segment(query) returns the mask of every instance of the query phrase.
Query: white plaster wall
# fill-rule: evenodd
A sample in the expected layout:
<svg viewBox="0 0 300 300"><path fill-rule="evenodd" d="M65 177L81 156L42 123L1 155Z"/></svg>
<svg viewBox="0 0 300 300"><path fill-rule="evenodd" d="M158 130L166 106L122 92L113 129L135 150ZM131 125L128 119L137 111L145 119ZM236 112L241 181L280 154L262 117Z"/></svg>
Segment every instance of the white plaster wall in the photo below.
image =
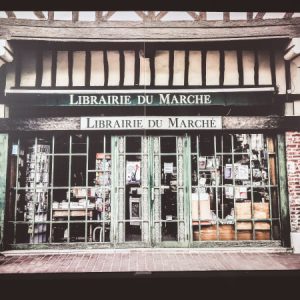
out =
<svg viewBox="0 0 300 300"><path fill-rule="evenodd" d="M224 51L224 85L238 85L239 83L238 64L237 55L237 51Z"/></svg>
<svg viewBox="0 0 300 300"><path fill-rule="evenodd" d="M291 92L294 94L299 94L300 92L300 57L298 57L296 58L290 62L291 83Z"/></svg>
<svg viewBox="0 0 300 300"><path fill-rule="evenodd" d="M0 118L5 118L5 105L4 104L0 104Z"/></svg>
<svg viewBox="0 0 300 300"><path fill-rule="evenodd" d="M255 56L254 51L251 51L246 50L242 51L243 72L244 84L247 85L254 85L254 74Z"/></svg>
<svg viewBox="0 0 300 300"><path fill-rule="evenodd" d="M91 72L90 85L93 86L103 86L104 84L104 72L103 55L103 51L91 51Z"/></svg>
<svg viewBox="0 0 300 300"><path fill-rule="evenodd" d="M285 75L286 77L285 70L285 62L283 57L283 53L280 51L276 51L275 56L275 64L276 82L277 87L278 85L278 90L279 94L285 94L286 92L286 80Z"/></svg>
<svg viewBox="0 0 300 300"><path fill-rule="evenodd" d="M294 115L299 116L300 116L300 100L296 100L298 101L294 101Z"/></svg>
<svg viewBox="0 0 300 300"><path fill-rule="evenodd" d="M20 82L20 86L23 87L34 87L36 82L36 52L31 50L23 50L22 53L21 73Z"/></svg>
<svg viewBox="0 0 300 300"><path fill-rule="evenodd" d="M10 63L7 63L6 68L6 84L5 88L8 89L15 86L15 61L14 61Z"/></svg>
<svg viewBox="0 0 300 300"><path fill-rule="evenodd" d="M43 87L47 87L51 86L51 79L52 61L52 51L44 51L42 60L43 68L42 78L41 85Z"/></svg>
<svg viewBox="0 0 300 300"><path fill-rule="evenodd" d="M173 71L174 69L173 76L173 85L184 85L184 78L185 60L185 51L174 51L174 64Z"/></svg>
<svg viewBox="0 0 300 300"><path fill-rule="evenodd" d="M286 103L285 104L285 111L284 115L286 116L290 116L294 115L294 103L292 102L288 102Z"/></svg>
<svg viewBox="0 0 300 300"><path fill-rule="evenodd" d="M202 64L201 66L202 60L202 55L201 51L189 51L189 65L188 80L188 84L191 85L202 85Z"/></svg>
<svg viewBox="0 0 300 300"><path fill-rule="evenodd" d="M73 75L73 85L76 86L84 86L85 84L85 66L86 52L84 51L75 51L73 54L73 71L72 69Z"/></svg>
<svg viewBox="0 0 300 300"><path fill-rule="evenodd" d="M134 85L135 71L135 52L133 51L124 51L124 65L125 63L124 70L124 85L127 86L132 86Z"/></svg>
<svg viewBox="0 0 300 300"><path fill-rule="evenodd" d="M265 50L259 50L258 53L258 78L259 76L258 83L259 85L272 84L271 72L270 63L270 52Z"/></svg>
<svg viewBox="0 0 300 300"><path fill-rule="evenodd" d="M120 79L120 56L119 51L107 51L108 69L108 86L115 86L119 85Z"/></svg>
<svg viewBox="0 0 300 300"><path fill-rule="evenodd" d="M169 51L156 51L155 54L155 85L168 85L169 79Z"/></svg>
<svg viewBox="0 0 300 300"><path fill-rule="evenodd" d="M218 51L207 51L206 66L206 84L209 85L219 85L219 80L220 72L219 67L220 69L220 52Z"/></svg>
<svg viewBox="0 0 300 300"><path fill-rule="evenodd" d="M150 73L150 59L148 58L144 58L144 57L140 55L140 85L150 85L150 78L151 80Z"/></svg>
<svg viewBox="0 0 300 300"><path fill-rule="evenodd" d="M57 54L57 62L56 81L56 86L68 86L69 82L68 69L68 52L66 51L58 51Z"/></svg>

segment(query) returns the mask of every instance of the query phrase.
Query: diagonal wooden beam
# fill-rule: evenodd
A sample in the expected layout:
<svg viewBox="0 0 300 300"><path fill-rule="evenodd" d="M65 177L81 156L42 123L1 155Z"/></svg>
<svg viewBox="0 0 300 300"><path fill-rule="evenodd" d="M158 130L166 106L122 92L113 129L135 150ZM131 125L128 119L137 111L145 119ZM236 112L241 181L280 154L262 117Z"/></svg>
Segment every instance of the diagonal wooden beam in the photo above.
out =
<svg viewBox="0 0 300 300"><path fill-rule="evenodd" d="M265 12L258 12L256 16L255 15L255 20L262 20L265 14Z"/></svg>
<svg viewBox="0 0 300 300"><path fill-rule="evenodd" d="M247 20L252 20L253 18L253 12L247 12Z"/></svg>
<svg viewBox="0 0 300 300"><path fill-rule="evenodd" d="M45 19L45 16L43 12L41 11L33 11L34 15L38 18L41 19Z"/></svg>
<svg viewBox="0 0 300 300"><path fill-rule="evenodd" d="M200 20L199 19L199 15L195 13L197 12L194 11L187 11L188 14L196 21Z"/></svg>
<svg viewBox="0 0 300 300"><path fill-rule="evenodd" d="M108 11L108 12L103 18L104 20L108 20L116 11Z"/></svg>
<svg viewBox="0 0 300 300"><path fill-rule="evenodd" d="M169 11L160 11L159 14L154 18L158 21L161 20L168 12Z"/></svg>
<svg viewBox="0 0 300 300"><path fill-rule="evenodd" d="M149 20L148 19L148 15L146 14L142 11L135 11L136 14L141 17L143 21Z"/></svg>
<svg viewBox="0 0 300 300"><path fill-rule="evenodd" d="M72 22L77 22L79 19L79 11L72 11Z"/></svg>
<svg viewBox="0 0 300 300"><path fill-rule="evenodd" d="M294 13L292 12L286 12L283 18L286 19L290 19Z"/></svg>
<svg viewBox="0 0 300 300"><path fill-rule="evenodd" d="M8 18L16 18L16 16L14 12L12 11L5 11L6 15L7 13Z"/></svg>
<svg viewBox="0 0 300 300"><path fill-rule="evenodd" d="M223 12L223 20L227 22L230 21L230 13L228 12Z"/></svg>

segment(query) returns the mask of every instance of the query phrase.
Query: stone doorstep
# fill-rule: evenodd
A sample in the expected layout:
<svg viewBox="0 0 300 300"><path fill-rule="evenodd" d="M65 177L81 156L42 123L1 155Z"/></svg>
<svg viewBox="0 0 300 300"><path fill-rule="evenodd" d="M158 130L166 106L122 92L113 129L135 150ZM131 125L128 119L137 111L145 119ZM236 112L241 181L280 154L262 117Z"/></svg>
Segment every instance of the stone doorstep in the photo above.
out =
<svg viewBox="0 0 300 300"><path fill-rule="evenodd" d="M75 254L100 254L137 253L170 253L168 254L177 253L293 253L293 248L275 247L229 247L223 248L219 247L217 248L147 248L125 249L52 249L44 250L46 249L26 250L9 250L1 252L0 251L0 255L9 256L17 256L40 255L52 255Z"/></svg>

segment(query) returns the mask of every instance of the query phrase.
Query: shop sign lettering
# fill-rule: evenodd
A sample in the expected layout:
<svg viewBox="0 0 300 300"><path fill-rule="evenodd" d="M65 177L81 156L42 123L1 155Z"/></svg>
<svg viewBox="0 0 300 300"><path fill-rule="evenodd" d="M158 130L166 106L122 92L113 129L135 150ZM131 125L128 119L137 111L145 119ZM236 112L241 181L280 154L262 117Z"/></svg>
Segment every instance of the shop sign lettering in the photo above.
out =
<svg viewBox="0 0 300 300"><path fill-rule="evenodd" d="M74 94L70 94L69 105L74 106L105 106L107 105L112 106L137 105L142 105L140 106L149 105L160 105L164 106L175 105L209 105L213 104L212 97L210 94L184 94L161 93L157 94L137 94L133 95L119 94L85 95Z"/></svg>
<svg viewBox="0 0 300 300"><path fill-rule="evenodd" d="M81 130L186 130L209 129L222 129L222 118L219 116L197 117L185 117L166 117L144 116L139 117L81 117Z"/></svg>

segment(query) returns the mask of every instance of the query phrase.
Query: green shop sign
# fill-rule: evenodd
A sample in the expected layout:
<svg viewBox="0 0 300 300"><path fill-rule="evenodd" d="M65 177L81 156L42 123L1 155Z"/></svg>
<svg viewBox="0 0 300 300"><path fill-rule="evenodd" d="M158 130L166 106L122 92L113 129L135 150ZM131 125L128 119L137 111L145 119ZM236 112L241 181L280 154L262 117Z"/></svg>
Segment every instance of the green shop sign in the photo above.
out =
<svg viewBox="0 0 300 300"><path fill-rule="evenodd" d="M231 93L225 92L191 93L187 91L182 93L178 92L157 92L151 93L141 91L133 93L127 93L115 91L111 91L110 93L97 91L89 93L84 92L80 93L57 93L57 91L52 93L48 89L47 93L31 93L19 91L15 93L12 91L6 94L6 102L11 105L23 106L90 106L94 107L99 106L212 106L216 105L223 106L238 106L267 105L275 103L274 92L267 91L261 92L237 92Z"/></svg>

